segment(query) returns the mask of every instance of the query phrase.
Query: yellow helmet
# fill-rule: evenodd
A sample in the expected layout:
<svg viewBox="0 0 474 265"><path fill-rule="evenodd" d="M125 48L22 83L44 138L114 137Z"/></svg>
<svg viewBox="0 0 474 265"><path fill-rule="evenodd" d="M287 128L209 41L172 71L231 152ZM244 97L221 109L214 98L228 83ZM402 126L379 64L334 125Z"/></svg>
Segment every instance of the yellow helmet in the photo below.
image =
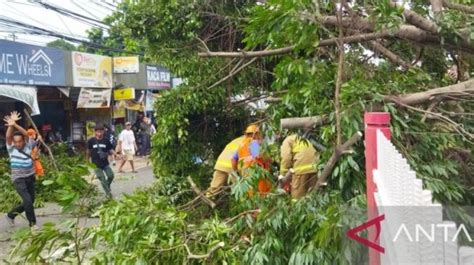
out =
<svg viewBox="0 0 474 265"><path fill-rule="evenodd" d="M245 134L249 134L258 133L259 131L259 129L257 125L256 124L252 124L248 126L245 131Z"/></svg>

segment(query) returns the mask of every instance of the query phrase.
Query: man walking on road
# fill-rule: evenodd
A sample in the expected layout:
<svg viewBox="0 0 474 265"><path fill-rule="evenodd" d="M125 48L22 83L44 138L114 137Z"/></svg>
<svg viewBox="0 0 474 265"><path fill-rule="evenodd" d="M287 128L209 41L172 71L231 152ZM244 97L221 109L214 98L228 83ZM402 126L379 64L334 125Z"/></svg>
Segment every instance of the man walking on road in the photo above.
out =
<svg viewBox="0 0 474 265"><path fill-rule="evenodd" d="M136 143L133 131L131 129L132 126L130 122L126 122L126 126L124 130L120 133L117 148L117 153L122 153L123 157L123 160L119 167L119 172L123 172L122 169L126 162L129 161L132 168L132 173L137 173L136 169L135 171L134 163L133 158L134 160L135 151L138 149Z"/></svg>
<svg viewBox="0 0 474 265"><path fill-rule="evenodd" d="M36 218L33 204L35 199L35 170L31 154L32 150L38 143L34 140L29 138L26 130L17 124L16 122L21 119L20 115L15 111L8 116L5 116L4 120L6 123L7 128L6 135L6 145L10 157L11 175L15 188L22 199L22 203L6 214L6 220L13 226L15 217L25 211L29 226L33 229L37 229L36 222Z"/></svg>
<svg viewBox="0 0 474 265"><path fill-rule="evenodd" d="M111 190L110 186L114 178L114 173L109 165L108 154L116 155L113 147L109 140L104 138L104 127L101 125L96 125L94 131L95 129L95 136L88 140L87 160L91 160L96 166L95 172L102 185L103 188L106 194L109 198L112 198Z"/></svg>

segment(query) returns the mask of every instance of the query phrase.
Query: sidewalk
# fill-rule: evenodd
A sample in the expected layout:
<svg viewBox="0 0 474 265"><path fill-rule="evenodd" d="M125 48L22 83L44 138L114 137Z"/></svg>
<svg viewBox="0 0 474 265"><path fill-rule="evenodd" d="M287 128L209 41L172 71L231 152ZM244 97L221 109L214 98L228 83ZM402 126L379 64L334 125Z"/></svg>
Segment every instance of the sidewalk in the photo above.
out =
<svg viewBox="0 0 474 265"><path fill-rule="evenodd" d="M152 185L155 180L151 164L147 158L137 158L135 161L135 167L138 173L131 173L129 162L123 167L124 173L118 173L118 166L112 167L116 175L111 187L113 196L118 199L125 194L131 194L135 189L145 187ZM5 213L1 213L0 220L0 264L3 264L4 260L8 260L8 255L15 242L11 241L11 237L15 231L21 228L28 227L27 221L19 216L15 221L16 223L14 227L10 226L3 215ZM61 211L61 207L54 203L46 203L44 207L36 209L35 210L39 227L46 222L61 223L71 217L63 215ZM96 224L99 220L96 218L87 218L87 226ZM96 178L92 183L98 186L98 190L103 193L102 187Z"/></svg>

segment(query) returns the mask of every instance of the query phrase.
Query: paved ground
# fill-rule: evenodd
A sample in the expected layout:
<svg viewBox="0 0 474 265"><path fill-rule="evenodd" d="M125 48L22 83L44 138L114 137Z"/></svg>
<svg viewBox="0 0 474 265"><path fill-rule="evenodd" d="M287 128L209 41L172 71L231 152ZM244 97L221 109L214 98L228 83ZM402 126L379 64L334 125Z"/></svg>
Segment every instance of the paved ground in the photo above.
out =
<svg viewBox="0 0 474 265"><path fill-rule="evenodd" d="M119 199L124 194L131 194L135 189L148 186L154 182L154 178L151 166L146 158L137 158L135 162L135 167L138 173L131 173L131 168L129 162L123 167L124 173L118 173L118 166L112 167L116 173L115 179L111 187L114 198ZM17 217L15 226L11 227L6 221L2 213L0 217L0 264L2 264L4 260L8 260L8 254L11 249L13 242L10 240L12 235L17 229L28 226L27 221L23 218ZM61 208L56 204L52 203L48 203L42 208L36 209L36 212L39 226L48 222L60 223L68 218L61 214ZM87 225L93 225L97 223L98 219L87 219ZM97 179L92 182L100 187L98 188L102 193L102 189Z"/></svg>

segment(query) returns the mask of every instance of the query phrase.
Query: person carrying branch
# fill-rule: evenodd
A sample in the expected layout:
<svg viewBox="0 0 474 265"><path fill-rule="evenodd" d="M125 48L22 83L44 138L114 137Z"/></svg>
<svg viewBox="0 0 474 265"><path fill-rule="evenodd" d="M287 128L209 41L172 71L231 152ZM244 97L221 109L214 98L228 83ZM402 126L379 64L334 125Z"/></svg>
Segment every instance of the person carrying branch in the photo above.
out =
<svg viewBox="0 0 474 265"><path fill-rule="evenodd" d="M311 143L302 137L296 134L291 134L285 138L280 149L281 153L280 174L279 179L282 179L291 168L294 172L291 181L291 195L293 199L298 199L302 197L307 193L309 188L315 186L317 179L317 172L315 165L319 159L319 155Z"/></svg>
<svg viewBox="0 0 474 265"><path fill-rule="evenodd" d="M21 119L21 117L19 113L15 111L3 118L7 125L6 138L6 144L10 159L11 177L15 188L22 200L22 203L14 208L6 214L7 221L13 226L16 216L24 212L31 228L32 229L37 229L36 222L36 217L33 204L35 200L35 171L34 162L31 155L33 148L37 146L37 141L29 138L26 130L17 124L17 121Z"/></svg>

